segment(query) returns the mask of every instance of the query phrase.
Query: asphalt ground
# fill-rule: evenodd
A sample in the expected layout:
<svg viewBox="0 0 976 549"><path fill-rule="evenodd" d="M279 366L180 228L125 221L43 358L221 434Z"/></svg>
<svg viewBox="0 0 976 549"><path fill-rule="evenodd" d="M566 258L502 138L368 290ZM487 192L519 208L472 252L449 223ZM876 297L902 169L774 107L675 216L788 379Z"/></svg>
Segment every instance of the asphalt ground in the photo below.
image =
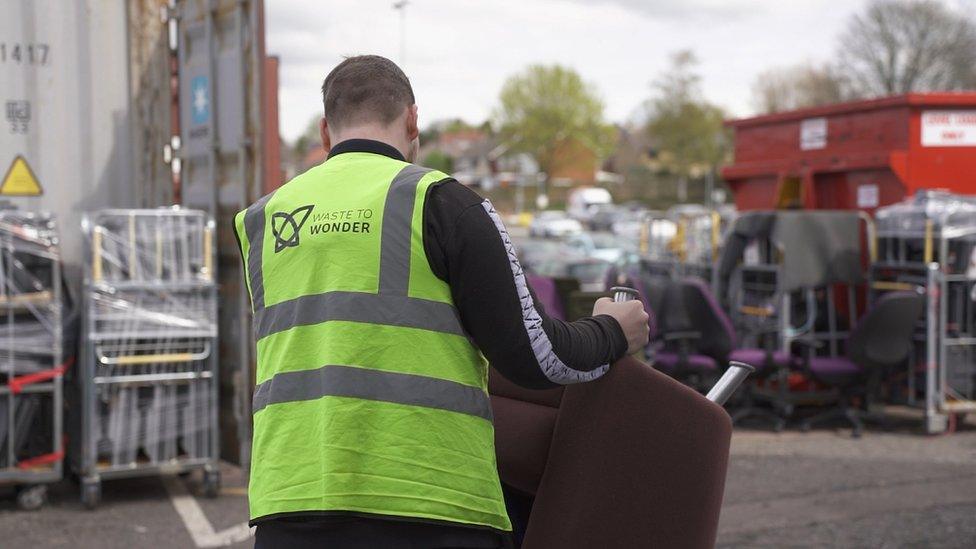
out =
<svg viewBox="0 0 976 549"><path fill-rule="evenodd" d="M839 427L803 433L788 430L779 434L757 430L739 430L735 432L718 543L718 547L862 547L903 548L916 547L969 548L976 546L976 421L958 425L956 434L931 437L920 433L920 421L907 417L890 431L868 430L861 439L851 439L848 430ZM94 510L87 510L80 504L78 487L70 479L51 486L47 506L35 512L18 511L12 497L0 496L0 547L134 548L187 548L213 546L251 547L246 526L245 480L239 468L224 463L222 492L215 500L203 497L199 477L150 477L103 482L103 502Z"/></svg>
<svg viewBox="0 0 976 549"><path fill-rule="evenodd" d="M931 436L921 433L921 419L917 413L896 409L889 431L868 430L861 439L852 439L848 428L802 433L788 430L782 434L740 430L735 433L718 540L718 547L775 547L976 548L976 423L971 419L958 425L954 434Z"/></svg>

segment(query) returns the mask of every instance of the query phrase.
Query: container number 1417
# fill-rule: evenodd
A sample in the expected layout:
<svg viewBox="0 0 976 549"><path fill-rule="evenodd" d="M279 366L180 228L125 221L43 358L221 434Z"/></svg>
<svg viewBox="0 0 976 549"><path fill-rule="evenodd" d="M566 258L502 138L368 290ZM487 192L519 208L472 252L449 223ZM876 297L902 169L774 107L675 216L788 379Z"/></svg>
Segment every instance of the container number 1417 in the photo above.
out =
<svg viewBox="0 0 976 549"><path fill-rule="evenodd" d="M0 63L13 63L35 65L45 65L48 63L49 45L44 43L12 43L0 42Z"/></svg>

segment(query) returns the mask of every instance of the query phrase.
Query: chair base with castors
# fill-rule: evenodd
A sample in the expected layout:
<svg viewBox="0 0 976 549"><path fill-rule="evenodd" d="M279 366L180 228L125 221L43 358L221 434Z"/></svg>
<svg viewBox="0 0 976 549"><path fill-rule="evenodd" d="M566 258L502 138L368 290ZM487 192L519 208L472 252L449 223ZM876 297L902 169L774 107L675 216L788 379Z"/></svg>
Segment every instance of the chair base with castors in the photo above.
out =
<svg viewBox="0 0 976 549"><path fill-rule="evenodd" d="M738 407L731 413L732 421L734 426L740 426L746 419L757 419L770 424L773 431L778 433L783 431L786 426L786 419L774 411L764 407L759 406L752 402L743 406Z"/></svg>
<svg viewBox="0 0 976 549"><path fill-rule="evenodd" d="M780 394L774 395L758 394L758 388L753 383L744 387L742 401L732 408L731 416L733 421L733 425L738 425L747 419L758 419L769 423L774 432L782 432L786 426L787 419L792 411L792 407ZM788 353L781 351L774 351L756 348L744 348L733 350L730 354L730 360L742 362L755 365L757 369L757 378L761 380L768 380L788 371L795 362L794 358ZM768 401L771 407L759 406L760 401ZM785 384L785 374L780 381L780 385Z"/></svg>
<svg viewBox="0 0 976 549"><path fill-rule="evenodd" d="M855 438L859 438L863 433L865 423L864 422L863 411L848 404L837 407L831 408L812 417L803 420L800 424L801 431L806 432L810 431L814 426L836 420L843 419L847 421L852 427L851 437Z"/></svg>

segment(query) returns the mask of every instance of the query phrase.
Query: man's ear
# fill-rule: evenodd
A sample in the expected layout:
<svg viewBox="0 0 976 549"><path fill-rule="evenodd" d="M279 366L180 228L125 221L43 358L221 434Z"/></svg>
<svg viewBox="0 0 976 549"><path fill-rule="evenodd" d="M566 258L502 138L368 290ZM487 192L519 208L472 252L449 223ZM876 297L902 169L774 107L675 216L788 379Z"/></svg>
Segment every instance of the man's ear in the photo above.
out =
<svg viewBox="0 0 976 549"><path fill-rule="evenodd" d="M412 104L408 109L406 120L407 138L411 141L418 138L419 134L418 119L418 108L416 104Z"/></svg>
<svg viewBox="0 0 976 549"><path fill-rule="evenodd" d="M331 148L331 137L330 139L328 124L326 119L324 116L319 120L320 137L323 148L328 154Z"/></svg>

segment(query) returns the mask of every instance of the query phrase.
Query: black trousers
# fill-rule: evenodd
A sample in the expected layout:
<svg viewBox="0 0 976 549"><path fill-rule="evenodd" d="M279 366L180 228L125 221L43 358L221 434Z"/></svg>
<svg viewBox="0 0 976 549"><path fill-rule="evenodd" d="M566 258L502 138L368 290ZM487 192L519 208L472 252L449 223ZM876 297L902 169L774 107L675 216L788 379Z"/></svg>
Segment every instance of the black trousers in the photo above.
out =
<svg viewBox="0 0 976 549"><path fill-rule="evenodd" d="M512 547L510 536L485 530L415 522L353 517L331 517L325 518L296 517L267 520L257 524L254 549L378 549L506 549Z"/></svg>

